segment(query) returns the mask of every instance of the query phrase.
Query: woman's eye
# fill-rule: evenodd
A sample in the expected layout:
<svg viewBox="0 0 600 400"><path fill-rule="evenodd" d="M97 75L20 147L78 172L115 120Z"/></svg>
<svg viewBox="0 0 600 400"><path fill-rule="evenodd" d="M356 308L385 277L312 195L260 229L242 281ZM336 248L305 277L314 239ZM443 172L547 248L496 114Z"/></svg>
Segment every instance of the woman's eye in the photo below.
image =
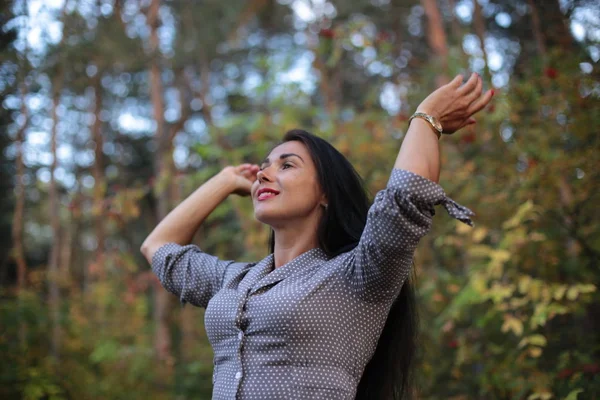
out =
<svg viewBox="0 0 600 400"><path fill-rule="evenodd" d="M282 169L288 169L285 167L292 167L292 165L288 163L284 163L286 164L283 164Z"/></svg>

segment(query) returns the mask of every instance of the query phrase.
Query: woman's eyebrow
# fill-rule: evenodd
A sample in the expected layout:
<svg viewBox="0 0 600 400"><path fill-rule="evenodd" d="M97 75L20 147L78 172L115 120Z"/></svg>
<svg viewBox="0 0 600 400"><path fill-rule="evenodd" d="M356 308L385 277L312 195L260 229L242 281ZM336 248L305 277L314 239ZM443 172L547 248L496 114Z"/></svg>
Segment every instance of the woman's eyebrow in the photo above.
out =
<svg viewBox="0 0 600 400"><path fill-rule="evenodd" d="M304 162L304 161L300 155L293 153L283 153L285 154L281 154L279 158L281 160L291 157L291 156L295 156L299 158ZM266 157L261 163L261 165L267 164L268 166L271 163L269 157Z"/></svg>

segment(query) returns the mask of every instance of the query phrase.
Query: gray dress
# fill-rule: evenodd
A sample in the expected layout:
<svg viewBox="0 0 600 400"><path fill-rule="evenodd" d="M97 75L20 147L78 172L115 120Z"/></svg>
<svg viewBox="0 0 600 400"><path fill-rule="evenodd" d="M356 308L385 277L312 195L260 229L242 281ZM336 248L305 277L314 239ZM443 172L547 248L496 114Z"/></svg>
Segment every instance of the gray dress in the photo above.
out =
<svg viewBox="0 0 600 400"><path fill-rule="evenodd" d="M374 352L391 305L409 274L415 249L419 241L430 229L435 211L433 205L442 204L451 216L469 225L475 226L469 217L476 214L448 198L440 185L419 175L403 169L393 169L386 188L378 192L369 212L366 226L357 248L330 259L319 247L309 250L281 267L273 269L273 254L256 263L242 263L222 260L203 252L195 245L164 244L153 256L152 267L165 289L178 296L182 304L188 303L205 308L205 328L214 352L213 399L223 400L242 399L353 399L364 369Z"/></svg>

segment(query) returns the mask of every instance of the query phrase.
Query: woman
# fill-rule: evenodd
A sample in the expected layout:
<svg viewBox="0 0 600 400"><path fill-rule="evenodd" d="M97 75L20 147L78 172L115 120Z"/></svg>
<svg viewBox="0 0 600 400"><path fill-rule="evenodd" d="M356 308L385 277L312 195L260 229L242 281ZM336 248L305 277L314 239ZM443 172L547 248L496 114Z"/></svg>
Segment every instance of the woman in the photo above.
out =
<svg viewBox="0 0 600 400"><path fill-rule="evenodd" d="M371 208L358 175L345 158L327 142L304 131L290 131L259 166L247 164L227 167L200 187L169 214L146 239L141 250L165 288L179 297L181 302L206 308L205 325L209 340L214 350L213 399L395 399L411 395L410 374L415 345L415 319L412 290L408 278L415 249L419 241L430 229L435 205L442 204L452 216L472 226L471 211L448 198L439 184L439 129L449 135L475 121L470 117L485 107L492 98L493 91L482 92L482 80L476 73L464 83L461 75L428 96L417 108L416 118L411 120L386 188L378 193ZM224 261L203 252L190 242L199 224L231 193L252 196L256 218L271 227L271 254L256 264Z"/></svg>

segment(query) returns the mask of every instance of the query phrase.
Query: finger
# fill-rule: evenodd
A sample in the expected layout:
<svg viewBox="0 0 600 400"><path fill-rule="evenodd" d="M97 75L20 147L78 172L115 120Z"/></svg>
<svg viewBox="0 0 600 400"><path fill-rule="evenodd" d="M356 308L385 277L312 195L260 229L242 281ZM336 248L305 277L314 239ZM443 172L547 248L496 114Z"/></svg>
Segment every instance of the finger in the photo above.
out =
<svg viewBox="0 0 600 400"><path fill-rule="evenodd" d="M251 173L249 169L245 169L241 170L239 174L243 177L248 177L252 174Z"/></svg>
<svg viewBox="0 0 600 400"><path fill-rule="evenodd" d="M487 106L490 102L493 96L494 92L494 90L490 89L482 96L471 104L467 110L468 115L473 115L480 111Z"/></svg>
<svg viewBox="0 0 600 400"><path fill-rule="evenodd" d="M257 175L255 174L250 176L249 176L246 178L251 184L255 182L257 179Z"/></svg>
<svg viewBox="0 0 600 400"><path fill-rule="evenodd" d="M478 80L478 76L476 73L472 73L470 77L464 85L458 89L457 93L460 95L463 95L470 92L474 89L476 85Z"/></svg>
<svg viewBox="0 0 600 400"><path fill-rule="evenodd" d="M456 130L457 131L461 130L466 127L472 125L476 124L476 120L471 118L470 118L466 120L461 124L459 126Z"/></svg>
<svg viewBox="0 0 600 400"><path fill-rule="evenodd" d="M259 169L251 166L246 169L242 171L241 170L241 175L247 178L255 177Z"/></svg>
<svg viewBox="0 0 600 400"><path fill-rule="evenodd" d="M244 170L251 171L256 171L260 169L260 167L258 165L254 164L244 164Z"/></svg>
<svg viewBox="0 0 600 400"><path fill-rule="evenodd" d="M476 85L473 91L467 94L467 99L469 104L471 103L480 97L483 87L483 81L480 76L478 76Z"/></svg>
<svg viewBox="0 0 600 400"><path fill-rule="evenodd" d="M237 172L241 172L247 169L251 164L247 163L244 163L237 166L236 169Z"/></svg>
<svg viewBox="0 0 600 400"><path fill-rule="evenodd" d="M452 87L459 88L462 84L464 79L462 74L458 74L452 81L447 84Z"/></svg>
<svg viewBox="0 0 600 400"><path fill-rule="evenodd" d="M240 170L238 172L243 174L244 173L252 174L256 174L260 168L258 165L252 164L244 164L240 166Z"/></svg>

